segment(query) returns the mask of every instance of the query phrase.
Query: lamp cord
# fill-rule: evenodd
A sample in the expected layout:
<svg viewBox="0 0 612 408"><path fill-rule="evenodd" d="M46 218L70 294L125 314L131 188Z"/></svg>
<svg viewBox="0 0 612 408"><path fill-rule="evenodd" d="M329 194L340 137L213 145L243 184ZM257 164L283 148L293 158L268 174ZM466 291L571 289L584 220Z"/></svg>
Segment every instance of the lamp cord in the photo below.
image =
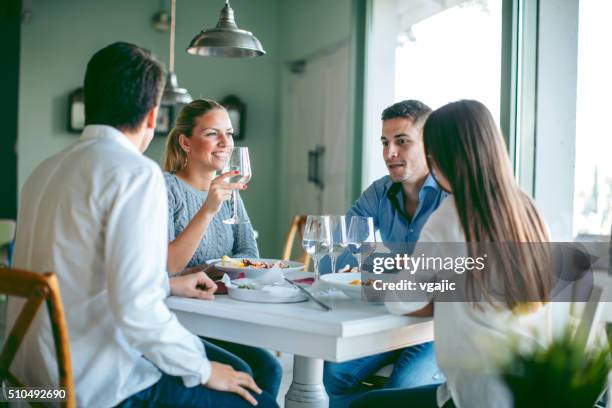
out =
<svg viewBox="0 0 612 408"><path fill-rule="evenodd" d="M171 0L171 14L170 37L170 44L169 67L169 72L174 72L174 56L175 34L175 24L176 4L176 0Z"/></svg>

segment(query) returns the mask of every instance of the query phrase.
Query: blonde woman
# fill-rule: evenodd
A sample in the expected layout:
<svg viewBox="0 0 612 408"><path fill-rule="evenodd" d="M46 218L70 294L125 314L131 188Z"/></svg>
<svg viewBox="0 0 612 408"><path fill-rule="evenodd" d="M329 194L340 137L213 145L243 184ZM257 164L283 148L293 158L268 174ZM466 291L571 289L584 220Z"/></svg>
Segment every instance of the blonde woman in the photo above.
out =
<svg viewBox="0 0 612 408"><path fill-rule="evenodd" d="M192 102L182 108L177 118L175 126L168 136L163 160L168 193L169 215L169 227L168 270L172 273L177 273L185 268L202 264L211 259L219 258L224 255L239 257L259 257L258 250L250 222L232 225L223 224L222 220L231 217L229 201L232 189L243 190L247 188L246 184L226 183L229 173L215 176L222 169L234 145L232 124L224 107L215 101L199 99ZM239 216L248 219L243 203L239 196L238 201Z"/></svg>
<svg viewBox="0 0 612 408"><path fill-rule="evenodd" d="M259 253L250 222L230 225L221 222L231 216L229 201L233 189L242 190L248 187L244 184L225 182L230 173L216 175L223 167L233 146L233 128L228 114L223 106L214 101L198 99L184 106L179 113L174 127L168 136L163 158L168 197L169 223L168 269L170 273L177 273L188 267L200 265L206 261L226 255L236 257L258 257ZM283 371L276 358L266 350L206 338L205 345L208 353L213 353L218 361L225 361L239 371L252 372L255 380L261 388L276 397ZM240 218L249 220L242 201L238 196L238 210Z"/></svg>

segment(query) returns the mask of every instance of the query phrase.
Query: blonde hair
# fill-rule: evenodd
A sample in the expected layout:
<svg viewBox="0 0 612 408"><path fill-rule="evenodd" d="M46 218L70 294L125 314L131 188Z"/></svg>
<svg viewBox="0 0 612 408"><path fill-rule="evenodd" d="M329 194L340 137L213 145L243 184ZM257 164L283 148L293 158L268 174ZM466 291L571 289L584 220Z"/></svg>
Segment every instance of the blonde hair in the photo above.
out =
<svg viewBox="0 0 612 408"><path fill-rule="evenodd" d="M217 109L226 110L223 106L214 100L197 99L182 107L176 119L175 125L167 136L165 147L163 154L163 170L173 173L184 168L187 162L187 155L178 141L181 134L189 138L192 134L193 129L196 125L195 120L199 116L203 115L212 110Z"/></svg>

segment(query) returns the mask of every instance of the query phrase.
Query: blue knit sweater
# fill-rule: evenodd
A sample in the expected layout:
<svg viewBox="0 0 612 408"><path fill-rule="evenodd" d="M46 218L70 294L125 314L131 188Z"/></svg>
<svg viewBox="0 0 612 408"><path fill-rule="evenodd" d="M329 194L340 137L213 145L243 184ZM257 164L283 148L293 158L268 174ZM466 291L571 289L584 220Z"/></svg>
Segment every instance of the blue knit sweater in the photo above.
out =
<svg viewBox="0 0 612 408"><path fill-rule="evenodd" d="M213 217L203 238L194 255L186 267L192 267L203 263L208 260L219 258L224 255L235 257L260 257L252 228L251 222L232 225L223 224L223 220L231 217L231 200L225 202L218 213ZM173 241L186 227L205 202L208 192L197 190L173 174L169 173L163 173L167 185L169 214L168 233L168 241ZM238 209L239 217L243 220L248 220L248 216L241 198L238 194Z"/></svg>

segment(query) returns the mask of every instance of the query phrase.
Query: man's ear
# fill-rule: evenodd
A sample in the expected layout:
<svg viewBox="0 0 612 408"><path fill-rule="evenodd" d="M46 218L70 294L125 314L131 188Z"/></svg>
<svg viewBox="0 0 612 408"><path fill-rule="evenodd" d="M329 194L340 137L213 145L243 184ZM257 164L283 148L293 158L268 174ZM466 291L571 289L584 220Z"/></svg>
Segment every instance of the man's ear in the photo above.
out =
<svg viewBox="0 0 612 408"><path fill-rule="evenodd" d="M156 122L159 106L156 106L150 110L146 117L145 124L146 124L146 128L150 129L154 129L156 124Z"/></svg>

